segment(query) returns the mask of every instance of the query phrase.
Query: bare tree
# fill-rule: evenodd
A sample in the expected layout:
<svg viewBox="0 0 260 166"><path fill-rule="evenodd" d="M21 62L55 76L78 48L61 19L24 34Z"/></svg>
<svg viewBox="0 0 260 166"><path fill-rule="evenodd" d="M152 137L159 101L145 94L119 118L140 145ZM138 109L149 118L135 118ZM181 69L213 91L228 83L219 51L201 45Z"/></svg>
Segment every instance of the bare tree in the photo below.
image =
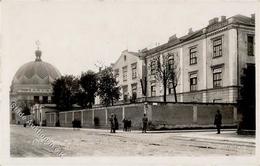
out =
<svg viewBox="0 0 260 166"><path fill-rule="evenodd" d="M177 62L177 55L176 53L175 57L173 53L168 53L166 54L157 56L151 59L150 64L151 73L149 74L154 75L154 76L156 80L162 83L163 87L163 92L164 90L163 97L163 101L166 102L167 86L168 88L171 86L172 86L175 99L175 102L177 102L177 99L176 88L178 84L179 74L180 76L180 71L178 66L176 62Z"/></svg>

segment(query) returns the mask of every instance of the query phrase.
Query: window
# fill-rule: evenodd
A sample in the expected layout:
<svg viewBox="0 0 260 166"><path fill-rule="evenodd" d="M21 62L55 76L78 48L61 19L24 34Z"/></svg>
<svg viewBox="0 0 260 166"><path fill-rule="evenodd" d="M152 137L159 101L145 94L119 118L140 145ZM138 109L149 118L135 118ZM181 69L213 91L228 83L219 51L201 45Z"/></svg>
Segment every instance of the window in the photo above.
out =
<svg viewBox="0 0 260 166"><path fill-rule="evenodd" d="M222 38L218 38L218 39L213 40L213 58L219 57L222 56Z"/></svg>
<svg viewBox="0 0 260 166"><path fill-rule="evenodd" d="M155 75L156 73L156 60L152 60L151 63L151 75Z"/></svg>
<svg viewBox="0 0 260 166"><path fill-rule="evenodd" d="M173 70L174 66L174 56L172 55L168 57L168 60L169 70Z"/></svg>
<svg viewBox="0 0 260 166"><path fill-rule="evenodd" d="M127 81L127 66L126 66L124 67L123 68L123 81Z"/></svg>
<svg viewBox="0 0 260 166"><path fill-rule="evenodd" d="M43 96L43 100L42 103L46 104L47 102L48 104L48 96Z"/></svg>
<svg viewBox="0 0 260 166"><path fill-rule="evenodd" d="M248 56L254 56L254 37L252 36L247 36L247 44Z"/></svg>
<svg viewBox="0 0 260 166"><path fill-rule="evenodd" d="M126 61L126 55L124 55L124 61Z"/></svg>
<svg viewBox="0 0 260 166"><path fill-rule="evenodd" d="M39 103L39 96L34 96L34 103Z"/></svg>
<svg viewBox="0 0 260 166"><path fill-rule="evenodd" d="M132 79L138 78L137 77L137 63L135 63L131 65L132 69Z"/></svg>
<svg viewBox="0 0 260 166"><path fill-rule="evenodd" d="M196 91L197 89L197 73L193 74L190 74L190 91Z"/></svg>
<svg viewBox="0 0 260 166"><path fill-rule="evenodd" d="M194 48L190 48L190 65L197 64L197 47L192 47Z"/></svg>
<svg viewBox="0 0 260 166"><path fill-rule="evenodd" d="M156 87L154 83L151 85L151 94L152 98L154 96L156 96Z"/></svg>
<svg viewBox="0 0 260 166"><path fill-rule="evenodd" d="M222 86L222 69L220 68L215 68L217 69L213 69L213 88L220 87Z"/></svg>
<svg viewBox="0 0 260 166"><path fill-rule="evenodd" d="M131 85L132 87L132 96L136 95L134 96L136 96L137 92L137 84L136 83Z"/></svg>

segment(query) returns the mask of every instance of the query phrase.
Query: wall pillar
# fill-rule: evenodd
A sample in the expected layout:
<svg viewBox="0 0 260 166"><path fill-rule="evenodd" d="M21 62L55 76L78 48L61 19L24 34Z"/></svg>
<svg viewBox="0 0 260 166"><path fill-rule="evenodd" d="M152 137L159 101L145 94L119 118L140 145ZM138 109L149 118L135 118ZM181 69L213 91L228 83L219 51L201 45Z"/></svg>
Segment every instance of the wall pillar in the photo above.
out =
<svg viewBox="0 0 260 166"><path fill-rule="evenodd" d="M54 123L53 121L55 127L56 119L56 113L53 114L54 118Z"/></svg>
<svg viewBox="0 0 260 166"><path fill-rule="evenodd" d="M125 106L123 106L122 109L122 117L124 120L125 116Z"/></svg>
<svg viewBox="0 0 260 166"><path fill-rule="evenodd" d="M67 120L67 114L68 113L64 112L65 116L64 114L65 118L65 121L64 122L66 126Z"/></svg>
<svg viewBox="0 0 260 166"><path fill-rule="evenodd" d="M105 117L106 121L105 119L106 125L108 125L108 111L106 107L105 110Z"/></svg>
<svg viewBox="0 0 260 166"><path fill-rule="evenodd" d="M233 118L234 122L237 122L238 121L237 114L237 107L234 106L233 109Z"/></svg>
<svg viewBox="0 0 260 166"><path fill-rule="evenodd" d="M81 112L81 125L82 127L84 122L83 113L83 109Z"/></svg>
<svg viewBox="0 0 260 166"><path fill-rule="evenodd" d="M149 121L152 121L152 106L153 105L149 104L147 106L147 116Z"/></svg>
<svg viewBox="0 0 260 166"><path fill-rule="evenodd" d="M94 113L94 109L92 109L92 125L94 125L94 118L95 114Z"/></svg>
<svg viewBox="0 0 260 166"><path fill-rule="evenodd" d="M74 119L74 111L72 111L72 122Z"/></svg>
<svg viewBox="0 0 260 166"><path fill-rule="evenodd" d="M197 123L197 105L193 105L193 122L196 123Z"/></svg>

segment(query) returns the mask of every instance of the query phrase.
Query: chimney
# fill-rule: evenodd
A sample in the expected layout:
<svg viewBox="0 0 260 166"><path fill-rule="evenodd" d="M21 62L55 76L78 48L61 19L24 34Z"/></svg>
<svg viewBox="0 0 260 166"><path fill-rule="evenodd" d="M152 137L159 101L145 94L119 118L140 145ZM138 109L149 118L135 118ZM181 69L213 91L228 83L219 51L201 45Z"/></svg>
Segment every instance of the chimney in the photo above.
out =
<svg viewBox="0 0 260 166"><path fill-rule="evenodd" d="M221 16L221 22L225 21L226 20L226 16Z"/></svg>
<svg viewBox="0 0 260 166"><path fill-rule="evenodd" d="M173 41L177 39L178 39L175 33L174 35L170 36L172 37L169 37L168 43L169 41Z"/></svg>
<svg viewBox="0 0 260 166"><path fill-rule="evenodd" d="M145 48L141 50L142 53L148 51L148 50L149 49Z"/></svg>
<svg viewBox="0 0 260 166"><path fill-rule="evenodd" d="M251 14L251 19L255 19L255 14Z"/></svg>
<svg viewBox="0 0 260 166"><path fill-rule="evenodd" d="M216 17L210 20L209 21L209 25L210 25L214 24L218 22L218 17Z"/></svg>
<svg viewBox="0 0 260 166"><path fill-rule="evenodd" d="M188 33L189 34L193 33L193 32L192 28L189 28Z"/></svg>

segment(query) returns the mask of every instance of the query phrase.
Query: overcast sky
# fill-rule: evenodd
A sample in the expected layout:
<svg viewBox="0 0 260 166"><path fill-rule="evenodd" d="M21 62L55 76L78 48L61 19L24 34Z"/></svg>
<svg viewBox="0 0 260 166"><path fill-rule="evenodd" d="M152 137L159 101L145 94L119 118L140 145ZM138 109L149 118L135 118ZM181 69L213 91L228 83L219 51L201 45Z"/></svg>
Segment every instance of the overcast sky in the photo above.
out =
<svg viewBox="0 0 260 166"><path fill-rule="evenodd" d="M7 80L11 80L18 68L25 63L35 59L34 51L36 50L35 41L39 40L41 44L39 48L43 51L42 60L50 63L57 67L62 74L72 74L77 75L89 69L93 70L97 70L96 64L99 62L108 65L116 61L123 50L137 51L146 47L151 48L157 43L164 44L172 34L176 34L180 37L186 34L191 27L195 30L205 27L210 19L224 15L228 17L238 14L249 16L257 11L255 2L215 2L208 3L204 2L196 3L178 1L125 1L121 2L117 1L68 1L48 0L36 1L9 1L2 2L2 39L3 55L5 56L4 67L8 71Z"/></svg>

